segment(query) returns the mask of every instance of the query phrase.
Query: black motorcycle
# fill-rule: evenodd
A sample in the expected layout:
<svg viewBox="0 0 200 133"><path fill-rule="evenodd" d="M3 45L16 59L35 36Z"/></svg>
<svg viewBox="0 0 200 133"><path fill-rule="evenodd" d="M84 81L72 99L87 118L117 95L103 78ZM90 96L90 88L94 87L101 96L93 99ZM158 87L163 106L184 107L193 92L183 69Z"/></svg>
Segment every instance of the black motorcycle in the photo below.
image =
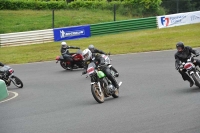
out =
<svg viewBox="0 0 200 133"><path fill-rule="evenodd" d="M10 86L11 85L11 81L16 87L21 88L23 88L23 84L21 80L16 76L14 75L14 71L11 67L4 65L4 66L0 68L0 75L2 75L2 81L3 79L7 86Z"/></svg>

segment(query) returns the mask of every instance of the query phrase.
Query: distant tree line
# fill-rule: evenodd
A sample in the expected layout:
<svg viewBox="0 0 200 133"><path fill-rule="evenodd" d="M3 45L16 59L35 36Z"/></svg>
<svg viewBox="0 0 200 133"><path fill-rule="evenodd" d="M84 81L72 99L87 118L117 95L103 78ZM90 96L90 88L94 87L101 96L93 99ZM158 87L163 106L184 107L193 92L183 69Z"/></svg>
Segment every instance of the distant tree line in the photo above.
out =
<svg viewBox="0 0 200 133"><path fill-rule="evenodd" d="M29 9L36 10L57 9L75 9L77 10L81 8L91 9L112 10L115 6L117 11L118 12L123 15L129 15L141 17L146 16L152 16L177 13L185 12L196 11L200 10L200 0L0 0L0 10L12 10Z"/></svg>
<svg viewBox="0 0 200 133"><path fill-rule="evenodd" d="M179 13L184 12L196 11L200 10L200 0L162 0L162 2L161 6L164 7L167 14Z"/></svg>

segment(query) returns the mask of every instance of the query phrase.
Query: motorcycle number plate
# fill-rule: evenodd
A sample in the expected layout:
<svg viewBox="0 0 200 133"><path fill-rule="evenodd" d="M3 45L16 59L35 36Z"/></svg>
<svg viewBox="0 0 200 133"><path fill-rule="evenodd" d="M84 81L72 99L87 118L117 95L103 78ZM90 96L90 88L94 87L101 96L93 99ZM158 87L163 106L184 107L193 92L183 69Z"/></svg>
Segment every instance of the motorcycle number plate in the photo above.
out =
<svg viewBox="0 0 200 133"><path fill-rule="evenodd" d="M87 69L87 73L90 74L92 74L94 71L94 67L91 67Z"/></svg>

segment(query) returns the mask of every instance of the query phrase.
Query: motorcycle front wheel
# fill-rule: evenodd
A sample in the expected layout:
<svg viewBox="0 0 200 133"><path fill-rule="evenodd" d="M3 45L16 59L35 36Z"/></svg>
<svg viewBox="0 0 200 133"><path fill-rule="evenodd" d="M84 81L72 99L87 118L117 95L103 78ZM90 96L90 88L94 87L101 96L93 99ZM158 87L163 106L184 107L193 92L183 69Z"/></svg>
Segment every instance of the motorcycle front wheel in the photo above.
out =
<svg viewBox="0 0 200 133"><path fill-rule="evenodd" d="M17 76L13 76L12 75L11 80L15 86L19 88L23 88L23 83Z"/></svg>
<svg viewBox="0 0 200 133"><path fill-rule="evenodd" d="M103 103L104 101L104 95L102 91L101 93L99 87L97 83L93 84L91 86L91 91L94 98L98 103Z"/></svg>
<svg viewBox="0 0 200 133"><path fill-rule="evenodd" d="M195 82L195 85L199 87L200 89L200 80L196 73L194 73L191 75Z"/></svg>

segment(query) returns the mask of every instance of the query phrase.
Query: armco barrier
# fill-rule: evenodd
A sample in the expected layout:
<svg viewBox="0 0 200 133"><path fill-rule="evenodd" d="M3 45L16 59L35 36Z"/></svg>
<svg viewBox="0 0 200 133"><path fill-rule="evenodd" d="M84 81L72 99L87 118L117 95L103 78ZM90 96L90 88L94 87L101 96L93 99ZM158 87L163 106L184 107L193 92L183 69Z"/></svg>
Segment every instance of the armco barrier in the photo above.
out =
<svg viewBox="0 0 200 133"><path fill-rule="evenodd" d="M94 36L92 35L97 35L113 33L121 32L126 31L140 30L145 29L153 28L157 28L156 17L147 17L149 18L134 19L130 20L118 21L104 23L94 24L90 25L91 31L91 35Z"/></svg>
<svg viewBox="0 0 200 133"><path fill-rule="evenodd" d="M2 100L6 98L7 96L8 98L8 93L7 88L4 81L2 80L0 80L0 100Z"/></svg>
<svg viewBox="0 0 200 133"><path fill-rule="evenodd" d="M0 47L2 46L19 45L36 44L40 43L53 42L54 40L53 33L53 29L48 29L46 30L40 30L24 32L20 32L4 34L0 34Z"/></svg>

